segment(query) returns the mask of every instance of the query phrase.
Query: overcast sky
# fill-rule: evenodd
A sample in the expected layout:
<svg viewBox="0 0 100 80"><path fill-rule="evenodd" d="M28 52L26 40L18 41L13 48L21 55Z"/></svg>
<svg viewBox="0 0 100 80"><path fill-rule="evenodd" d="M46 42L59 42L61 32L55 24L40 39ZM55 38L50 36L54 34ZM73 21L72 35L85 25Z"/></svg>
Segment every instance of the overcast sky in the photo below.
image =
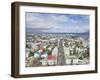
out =
<svg viewBox="0 0 100 80"><path fill-rule="evenodd" d="M31 12L26 12L26 17L25 15L26 19L26 28L33 28L35 32L47 32L51 33L49 32L58 33L81 33L89 31L89 16L87 15L82 15L68 14L61 14L47 13L35 13L33 12L29 13Z"/></svg>

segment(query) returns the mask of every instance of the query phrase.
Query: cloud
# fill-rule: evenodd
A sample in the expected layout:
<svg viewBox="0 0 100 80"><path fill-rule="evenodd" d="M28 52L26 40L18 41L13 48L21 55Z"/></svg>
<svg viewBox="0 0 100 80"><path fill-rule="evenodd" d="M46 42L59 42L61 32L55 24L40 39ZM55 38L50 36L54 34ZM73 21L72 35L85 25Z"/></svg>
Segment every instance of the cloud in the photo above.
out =
<svg viewBox="0 0 100 80"><path fill-rule="evenodd" d="M71 14L73 15L69 14L71 15L63 14L58 14L44 13L26 13L26 27L35 29L37 32L40 31L39 29L41 29L42 32L64 32L68 33L72 32L70 33L75 32L84 32L88 30L89 30L89 16L77 15L75 15ZM37 27L37 31L36 29Z"/></svg>

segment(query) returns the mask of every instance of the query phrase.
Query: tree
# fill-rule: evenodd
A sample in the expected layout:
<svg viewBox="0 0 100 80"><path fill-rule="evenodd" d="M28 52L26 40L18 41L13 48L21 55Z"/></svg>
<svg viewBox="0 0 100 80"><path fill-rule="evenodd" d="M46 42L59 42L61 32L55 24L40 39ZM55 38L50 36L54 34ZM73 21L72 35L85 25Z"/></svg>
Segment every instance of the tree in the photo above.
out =
<svg viewBox="0 0 100 80"><path fill-rule="evenodd" d="M34 53L31 51L30 50L29 57L34 56Z"/></svg>

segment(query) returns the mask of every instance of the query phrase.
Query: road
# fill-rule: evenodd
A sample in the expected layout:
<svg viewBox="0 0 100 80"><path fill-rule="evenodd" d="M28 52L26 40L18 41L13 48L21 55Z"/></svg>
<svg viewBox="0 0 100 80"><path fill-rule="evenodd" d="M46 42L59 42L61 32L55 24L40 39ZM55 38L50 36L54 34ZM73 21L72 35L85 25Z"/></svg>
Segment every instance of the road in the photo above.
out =
<svg viewBox="0 0 100 80"><path fill-rule="evenodd" d="M60 39L58 42L58 52L57 61L57 65L65 65L65 56L63 46L63 41Z"/></svg>

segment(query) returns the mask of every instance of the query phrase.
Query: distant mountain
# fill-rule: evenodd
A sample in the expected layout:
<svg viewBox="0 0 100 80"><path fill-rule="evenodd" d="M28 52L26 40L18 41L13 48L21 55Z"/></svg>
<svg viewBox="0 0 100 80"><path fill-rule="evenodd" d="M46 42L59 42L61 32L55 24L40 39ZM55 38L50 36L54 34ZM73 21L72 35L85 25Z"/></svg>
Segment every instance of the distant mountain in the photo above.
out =
<svg viewBox="0 0 100 80"><path fill-rule="evenodd" d="M34 33L38 33L43 34L41 33L46 34L44 33L49 34L71 34L82 35L80 34L85 35L89 35L89 31L88 31L81 33L63 33L59 32L61 33L56 32L58 33L54 32L43 32L44 29L42 28L37 29L39 28L26 28L26 33L31 33L29 34Z"/></svg>
<svg viewBox="0 0 100 80"><path fill-rule="evenodd" d="M39 31L36 29L30 28L26 28L26 32L29 33L37 33Z"/></svg>
<svg viewBox="0 0 100 80"><path fill-rule="evenodd" d="M45 29L41 28L42 29L38 28L40 29L34 28L35 29L31 28L26 28L26 33L33 34L43 34L50 35L48 34L52 35L50 34L55 35L61 36L64 35L64 34L69 36L70 35L73 37L81 37L85 39L88 39L89 37L89 31L87 31L83 33L58 33L54 32L56 33L52 32L45 32L47 33L41 32Z"/></svg>

